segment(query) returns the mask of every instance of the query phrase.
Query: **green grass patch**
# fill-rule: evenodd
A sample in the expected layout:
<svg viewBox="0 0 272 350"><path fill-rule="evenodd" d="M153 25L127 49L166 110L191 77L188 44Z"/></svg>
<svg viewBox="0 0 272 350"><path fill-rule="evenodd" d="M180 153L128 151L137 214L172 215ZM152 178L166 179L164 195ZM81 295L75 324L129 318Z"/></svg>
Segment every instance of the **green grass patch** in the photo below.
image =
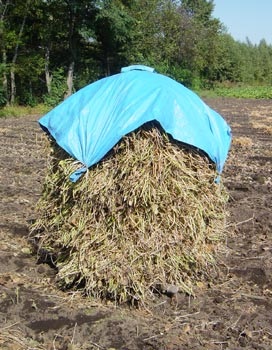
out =
<svg viewBox="0 0 272 350"><path fill-rule="evenodd" d="M28 115L42 115L49 111L50 108L45 105L41 104L34 107L26 106L21 106L17 105L13 106L6 106L0 109L0 118L13 117L20 117Z"/></svg>
<svg viewBox="0 0 272 350"><path fill-rule="evenodd" d="M272 99L272 86L256 86L234 85L229 85L223 84L218 86L211 90L202 90L197 93L202 97L227 97L238 98L259 99Z"/></svg>

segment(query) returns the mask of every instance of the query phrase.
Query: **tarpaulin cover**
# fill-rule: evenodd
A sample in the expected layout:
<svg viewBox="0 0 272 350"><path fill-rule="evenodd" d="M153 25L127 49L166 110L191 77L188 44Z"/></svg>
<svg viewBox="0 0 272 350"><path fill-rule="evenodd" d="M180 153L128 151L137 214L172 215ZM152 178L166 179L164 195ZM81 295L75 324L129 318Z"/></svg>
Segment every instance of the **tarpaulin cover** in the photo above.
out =
<svg viewBox="0 0 272 350"><path fill-rule="evenodd" d="M156 73L153 68L138 65L123 68L120 73L97 81L83 88L71 96L40 119L39 122L43 129L50 133L59 145L74 158L80 161L83 165L82 169L72 174L71 180L76 181L81 174L98 161L124 136L149 121L156 120L167 133L171 134L174 139L196 147L205 152L216 165L218 172L222 172L223 166L226 160L231 140L231 130L225 120L215 111L206 104L193 92L169 77Z"/></svg>

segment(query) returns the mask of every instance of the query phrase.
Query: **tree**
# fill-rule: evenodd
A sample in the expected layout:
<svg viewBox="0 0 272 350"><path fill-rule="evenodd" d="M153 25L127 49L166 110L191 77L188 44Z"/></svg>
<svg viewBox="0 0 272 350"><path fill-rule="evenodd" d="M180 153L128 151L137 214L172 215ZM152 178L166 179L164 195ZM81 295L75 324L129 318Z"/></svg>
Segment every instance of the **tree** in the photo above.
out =
<svg viewBox="0 0 272 350"><path fill-rule="evenodd" d="M98 58L102 64L103 70L105 75L109 75L118 71L122 65L126 63L129 49L133 44L133 33L135 20L130 13L130 6L128 1L112 0L106 0L102 2L99 12L96 14L95 27L95 32L99 50L98 53Z"/></svg>
<svg viewBox="0 0 272 350"><path fill-rule="evenodd" d="M258 80L262 83L272 84L272 50L271 45L269 48L269 46L264 39L262 39L259 44L257 48L258 52L256 59L257 63L256 66L258 73Z"/></svg>
<svg viewBox="0 0 272 350"><path fill-rule="evenodd" d="M10 2L9 0L5 1L7 2L0 1L0 51L2 55L2 62L0 65L0 72L2 79L2 85L0 88L0 105L4 104L7 100L8 94L8 84L6 68L7 68L7 56L5 44L5 24L6 16Z"/></svg>
<svg viewBox="0 0 272 350"><path fill-rule="evenodd" d="M17 61L20 48L23 44L23 39L26 20L28 13L29 0L27 1L22 1L18 0L16 3L16 7L14 1L11 0L4 3L1 1L0 5L1 11L0 23L1 29L1 39L2 66L4 67L3 86L7 96L9 102L12 104L15 102L16 92L16 85L15 74L17 67ZM8 84L8 74L7 66L9 69L10 79Z"/></svg>
<svg viewBox="0 0 272 350"><path fill-rule="evenodd" d="M34 77L35 66L39 64L39 60L37 60L36 47L34 48L29 44L31 39L31 33L35 32L31 26L31 9L36 6L37 0L29 1L31 0L24 1L20 0L14 1L10 0L5 3L6 7L5 15L3 22L1 37L1 43L0 47L2 59L2 65L4 66L5 78L3 81L3 87L6 87L6 94L8 103L14 104L17 97L20 96L18 101L19 103L22 96L22 94L25 96L29 93L28 88L32 86L32 82L30 76ZM34 66L31 66L34 60L34 56L36 57ZM18 96L18 89L20 90L20 94ZM27 89L25 84L27 82Z"/></svg>
<svg viewBox="0 0 272 350"><path fill-rule="evenodd" d="M157 71L168 75L190 87L198 88L204 85L211 86L218 81L224 81L252 83L272 83L272 47L262 40L259 45L252 45L248 39L245 43L237 42L227 32L220 21L212 16L214 1L199 0L0 0L0 105L6 102L32 104L45 100L51 105L55 105L74 91L99 78L119 72L121 67L130 64L144 64L154 67Z"/></svg>
<svg viewBox="0 0 272 350"><path fill-rule="evenodd" d="M179 4L177 9L179 13L179 24L180 30L177 39L179 43L176 60L186 74L185 79L187 80L187 84L197 87L202 83L206 81L210 82L214 80L214 67L217 62L218 48L218 39L221 29L221 25L219 20L213 18L212 14L214 7L213 1L199 0L182 0Z"/></svg>
<svg viewBox="0 0 272 350"><path fill-rule="evenodd" d="M19 47L22 38L26 20L29 5L30 1L26 1L25 7L22 12L23 13L23 17L20 26L19 24L19 29L16 40L13 56L11 61L10 76L11 91L10 94L10 103L14 105L16 93L15 73L17 59L18 55Z"/></svg>
<svg viewBox="0 0 272 350"><path fill-rule="evenodd" d="M67 75L67 90L64 97L68 97L73 91L75 69L79 59L79 55L84 46L88 44L85 36L87 27L92 28L96 12L95 1L81 0L49 0L41 7L44 21L50 22L50 26L46 25L46 30L41 32L41 44L44 48L45 58L45 73L47 84L47 89L50 93L50 86L52 79L52 73L50 73L50 66L55 70L61 67L63 67Z"/></svg>

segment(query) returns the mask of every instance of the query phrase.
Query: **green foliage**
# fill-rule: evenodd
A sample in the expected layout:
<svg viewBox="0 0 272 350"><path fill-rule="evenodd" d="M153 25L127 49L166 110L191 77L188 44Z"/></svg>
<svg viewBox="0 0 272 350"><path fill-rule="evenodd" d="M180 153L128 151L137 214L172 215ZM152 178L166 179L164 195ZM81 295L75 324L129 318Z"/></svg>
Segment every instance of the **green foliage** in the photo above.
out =
<svg viewBox="0 0 272 350"><path fill-rule="evenodd" d="M20 104L21 104L32 107L36 106L38 104L38 100L35 95L34 96L31 90L26 92L20 96Z"/></svg>
<svg viewBox="0 0 272 350"><path fill-rule="evenodd" d="M97 43L99 50L99 58L102 64L104 75L110 75L119 72L122 65L126 64L127 60L127 57L131 56L130 49L133 49L132 45L134 25L134 20L129 11L129 7L125 5L125 2L118 0L105 0L96 16L95 23L95 28Z"/></svg>
<svg viewBox="0 0 272 350"><path fill-rule="evenodd" d="M219 96L229 97L242 98L264 99L272 99L272 87L270 86L235 86L233 87L218 87L214 90L216 95Z"/></svg>
<svg viewBox="0 0 272 350"><path fill-rule="evenodd" d="M67 86L66 87L66 82L63 69L59 68L53 73L53 77L51 85L51 89L50 93L45 94L44 99L45 106L46 105L50 107L54 107L62 101L63 101Z"/></svg>
<svg viewBox="0 0 272 350"><path fill-rule="evenodd" d="M13 0L4 12L0 6L0 106L10 102L12 94L16 93L15 99L19 104L34 105L43 102L52 107L62 101L67 90L67 76L69 67L73 67L71 78L74 91L102 77L118 73L121 67L131 64L145 64L153 67L160 73L165 74L179 81L188 87L197 90L214 87L225 82L246 86L268 86L272 84L272 47L263 40L258 45L254 45L248 40L242 43L234 40L226 31L222 23L213 17L214 2L210 0L186 0L180 1L166 0L51 0L16 0L16 7ZM252 92L237 91L237 95L270 96L270 92L261 91L259 87ZM49 82L53 75L50 94L47 93ZM224 89L219 93L223 94L234 93ZM11 69L14 69L15 81L11 77ZM45 80L45 66L47 75Z"/></svg>
<svg viewBox="0 0 272 350"><path fill-rule="evenodd" d="M82 65L80 70L82 74L78 74L75 76L74 83L75 90L78 90L93 82L94 82L99 79L102 75L101 68L97 65L95 61L89 60L87 65Z"/></svg>
<svg viewBox="0 0 272 350"><path fill-rule="evenodd" d="M168 67L167 71L158 70L158 71L167 75L179 82L183 84L185 86L194 90L198 90L202 88L202 84L201 79L190 70L179 66L171 66L173 67Z"/></svg>
<svg viewBox="0 0 272 350"><path fill-rule="evenodd" d="M1 79L0 81L0 108L6 104L7 102L7 98L6 93L3 82L1 85ZM5 71L5 65L0 63L0 77L4 75Z"/></svg>
<svg viewBox="0 0 272 350"><path fill-rule="evenodd" d="M0 85L0 109L1 107L6 105L7 101L6 95L4 90Z"/></svg>
<svg viewBox="0 0 272 350"><path fill-rule="evenodd" d="M222 84L217 84L217 86L212 89L207 90L203 89L196 89L196 92L203 98L207 97L208 98L224 97L237 98L260 99L272 99L272 87L267 85L245 85L229 83L224 83Z"/></svg>

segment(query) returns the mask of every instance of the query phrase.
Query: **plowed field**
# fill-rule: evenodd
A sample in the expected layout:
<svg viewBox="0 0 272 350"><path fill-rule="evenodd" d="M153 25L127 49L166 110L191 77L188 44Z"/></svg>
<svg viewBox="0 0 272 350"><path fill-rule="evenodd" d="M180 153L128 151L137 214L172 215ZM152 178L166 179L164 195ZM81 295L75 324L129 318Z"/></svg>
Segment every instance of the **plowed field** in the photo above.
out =
<svg viewBox="0 0 272 350"><path fill-rule="evenodd" d="M272 100L222 99L205 100L209 105L220 113L231 125L233 133L233 144L223 174L223 180L230 193L228 208L230 212L227 237L218 262L219 268L213 280L199 285L195 291L195 297L179 294L177 304L171 304L167 297L163 298L150 310L136 310L84 299L79 293L63 292L57 289L54 282L55 272L47 264L37 264L37 258L32 255L27 240L29 222L35 218L34 207L41 194L45 171L45 154L42 148L42 133L37 123L39 116L9 117L0 119L1 196L0 207L0 349L29 349L85 350L89 349L118 350L193 350L237 350L241 349L272 350Z"/></svg>

